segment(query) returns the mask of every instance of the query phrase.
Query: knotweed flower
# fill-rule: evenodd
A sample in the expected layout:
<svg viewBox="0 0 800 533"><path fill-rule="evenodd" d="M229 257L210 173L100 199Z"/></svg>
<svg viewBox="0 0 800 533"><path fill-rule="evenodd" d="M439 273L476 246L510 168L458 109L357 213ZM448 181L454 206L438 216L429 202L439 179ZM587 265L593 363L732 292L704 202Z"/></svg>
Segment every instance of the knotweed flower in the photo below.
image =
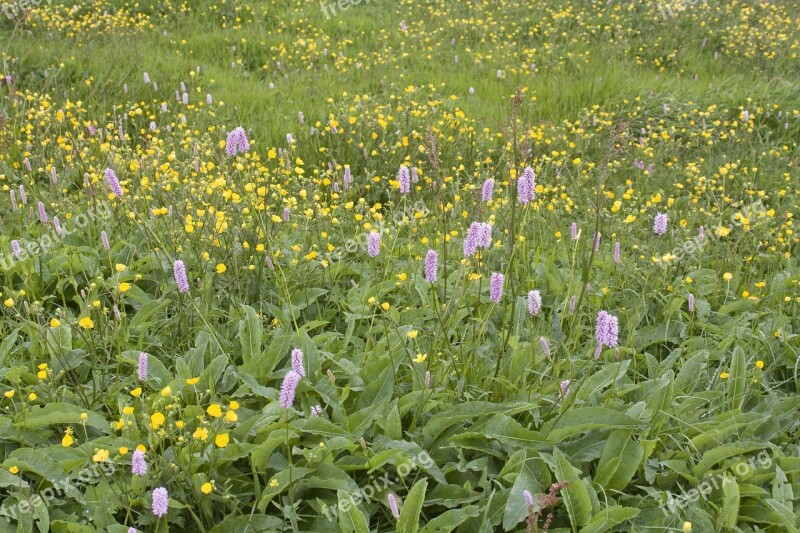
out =
<svg viewBox="0 0 800 533"><path fill-rule="evenodd" d="M300 381L301 377L296 371L292 370L285 375L282 384L279 397L280 405L282 408L289 409L293 405L295 396L296 389Z"/></svg>
<svg viewBox="0 0 800 533"><path fill-rule="evenodd" d="M110 251L110 245L107 233L103 230L101 233L101 239L103 247L106 251Z"/></svg>
<svg viewBox="0 0 800 533"><path fill-rule="evenodd" d="M562 397L566 397L569 393L569 390L571 381L569 380L565 380L561 381L560 386Z"/></svg>
<svg viewBox="0 0 800 533"><path fill-rule="evenodd" d="M577 241L579 235L578 233L578 229L577 224L578 223L574 222L571 225L571 240L575 241L576 239Z"/></svg>
<svg viewBox="0 0 800 533"><path fill-rule="evenodd" d="M426 389L430 387L430 383L431 375L429 371L426 371L424 379L424 384Z"/></svg>
<svg viewBox="0 0 800 533"><path fill-rule="evenodd" d="M23 185L20 185L19 188L20 199L23 205L27 205L27 196Z"/></svg>
<svg viewBox="0 0 800 533"><path fill-rule="evenodd" d="M322 413L322 409L320 405L316 405L311 407L311 415L314 416L320 416Z"/></svg>
<svg viewBox="0 0 800 533"><path fill-rule="evenodd" d="M530 508L534 503L532 495L529 490L524 490L523 492L523 496L526 506Z"/></svg>
<svg viewBox="0 0 800 533"><path fill-rule="evenodd" d="M425 280L430 283L434 283L437 279L438 257L438 253L434 250L428 250L425 260Z"/></svg>
<svg viewBox="0 0 800 533"><path fill-rule="evenodd" d="M482 201L489 203L492 199L493 193L494 181L492 178L488 178L484 183L482 187Z"/></svg>
<svg viewBox="0 0 800 533"><path fill-rule="evenodd" d="M409 169L404 165L400 167L398 172L397 179L399 183L400 193L402 194L406 194L410 193L410 178Z"/></svg>
<svg viewBox="0 0 800 533"><path fill-rule="evenodd" d="M30 162L28 158L26 158L28 157L24 158L24 163L27 171L30 172L32 171L32 167Z"/></svg>
<svg viewBox="0 0 800 533"><path fill-rule="evenodd" d="M613 257L613 259L615 264L619 264L620 262L620 242L616 242L614 246Z"/></svg>
<svg viewBox="0 0 800 533"><path fill-rule="evenodd" d="M377 257L380 252L381 241L381 237L380 233L375 232L371 232L367 238L367 252L370 257Z"/></svg>
<svg viewBox="0 0 800 533"><path fill-rule="evenodd" d="M688 311L693 314L695 307L695 297L691 292L688 296Z"/></svg>
<svg viewBox="0 0 800 533"><path fill-rule="evenodd" d="M274 265L270 257L269 256L265 256L265 261L267 265L270 270L274 271Z"/></svg>
<svg viewBox="0 0 800 533"><path fill-rule="evenodd" d="M144 72L143 75L144 83L149 85L151 81L150 82L150 78L147 72Z"/></svg>
<svg viewBox="0 0 800 533"><path fill-rule="evenodd" d="M167 514L168 510L168 493L166 488L162 487L158 487L153 490L152 495L152 512L157 517L161 517Z"/></svg>
<svg viewBox="0 0 800 533"><path fill-rule="evenodd" d="M11 243L11 247L13 255L18 258L21 257L22 253L22 249L20 244L18 240L12 240Z"/></svg>
<svg viewBox="0 0 800 533"><path fill-rule="evenodd" d="M209 106L213 104L213 99L211 94L209 93L207 93L206 100L207 105L209 105Z"/></svg>
<svg viewBox="0 0 800 533"><path fill-rule="evenodd" d="M139 381L146 381L148 374L148 369L149 355L144 352L140 352L138 358L138 362L137 373Z"/></svg>
<svg viewBox="0 0 800 533"><path fill-rule="evenodd" d="M575 311L576 305L576 296L573 295L570 299L569 308L570 306L570 312L572 315Z"/></svg>
<svg viewBox="0 0 800 533"><path fill-rule="evenodd" d="M595 233L594 242L594 252L596 253L599 251L601 239L601 235L599 231Z"/></svg>
<svg viewBox="0 0 800 533"><path fill-rule="evenodd" d="M531 290L528 294L527 300L529 313L533 316L538 315L542 305L542 301L540 291L536 290Z"/></svg>
<svg viewBox="0 0 800 533"><path fill-rule="evenodd" d="M540 343L542 347L544 353L548 358L551 357L551 353L550 349L549 344L546 338L542 336L541 338L540 336Z"/></svg>
<svg viewBox="0 0 800 533"><path fill-rule="evenodd" d="M411 180L414 184L418 183L419 179L418 169L416 167L412 167L411 170Z"/></svg>
<svg viewBox="0 0 800 533"><path fill-rule="evenodd" d="M288 207L284 207L283 212L283 221L285 222L289 222L290 220L290 208Z"/></svg>
<svg viewBox="0 0 800 533"><path fill-rule="evenodd" d="M173 267L174 275L178 288L181 293L187 293L189 290L189 284L184 263L182 260L178 259L174 263Z"/></svg>
<svg viewBox="0 0 800 533"><path fill-rule="evenodd" d="M351 185L352 181L352 177L351 170L349 166L346 166L344 170L344 176L343 178L344 188L348 190Z"/></svg>
<svg viewBox="0 0 800 533"><path fill-rule="evenodd" d="M503 291L504 275L498 272L494 272L491 276L490 281L490 299L494 304L499 304L501 300L503 295Z"/></svg>
<svg viewBox="0 0 800 533"><path fill-rule="evenodd" d="M53 221L54 227L58 235L61 236L63 233L63 228L62 228L59 220L58 217L54 217Z"/></svg>
<svg viewBox="0 0 800 533"><path fill-rule="evenodd" d="M148 468L147 463L145 459L145 453L140 450L134 450L132 457L132 463L131 470L133 475L138 476L144 476L147 472Z"/></svg>
<svg viewBox="0 0 800 533"><path fill-rule="evenodd" d="M226 142L226 153L229 157L233 157L238 153L245 153L249 150L250 145L243 127L237 127L228 134Z"/></svg>
<svg viewBox="0 0 800 533"><path fill-rule="evenodd" d="M397 501L395 495L390 493L387 497L387 501L392 515L395 519L399 519L400 514Z"/></svg>
<svg viewBox="0 0 800 533"><path fill-rule="evenodd" d="M298 121L302 124L304 124L304 115L302 111L299 111L298 114Z"/></svg>
<svg viewBox="0 0 800 533"><path fill-rule="evenodd" d="M44 203L40 201L38 204L38 213L40 221L44 224L47 224L49 219L48 218L45 207Z"/></svg>
<svg viewBox="0 0 800 533"><path fill-rule="evenodd" d="M296 348L292 350L291 355L292 369L302 378L306 376L303 362L304 356L302 350Z"/></svg>
<svg viewBox="0 0 800 533"><path fill-rule="evenodd" d="M15 211L18 209L16 197L16 193L13 189L9 191L10 198L10 202L12 207Z"/></svg>
<svg viewBox="0 0 800 533"><path fill-rule="evenodd" d="M137 529L133 527L129 527L127 531L127 533L138 533Z"/></svg>
<svg viewBox="0 0 800 533"><path fill-rule="evenodd" d="M705 236L704 227L702 226L699 227L698 238L700 242L704 242L705 238Z"/></svg>
<svg viewBox="0 0 800 533"><path fill-rule="evenodd" d="M477 232L477 247L484 249L488 249L491 245L492 241L491 236L492 230L492 226L487 222L483 223L479 223L476 230Z"/></svg>
<svg viewBox="0 0 800 533"><path fill-rule="evenodd" d="M111 168L107 168L104 172L104 175L106 179L110 189L114 195L118 198L122 198L123 194L123 191L118 178L115 173Z"/></svg>
<svg viewBox="0 0 800 533"><path fill-rule="evenodd" d="M530 167L526 167L524 170L522 175L519 179L517 184L518 192L518 199L521 204L528 204L536 197L535 188L535 177L534 170Z"/></svg>
<svg viewBox="0 0 800 533"><path fill-rule="evenodd" d="M664 235L667 230L667 225L668 219L667 214L663 213L657 213L654 220L653 230L655 234L660 235Z"/></svg>
<svg viewBox="0 0 800 533"><path fill-rule="evenodd" d="M596 334L597 348L595 354L595 358L599 357L603 345L610 347L615 347L618 342L618 318L610 314L604 310L600 310L596 322Z"/></svg>

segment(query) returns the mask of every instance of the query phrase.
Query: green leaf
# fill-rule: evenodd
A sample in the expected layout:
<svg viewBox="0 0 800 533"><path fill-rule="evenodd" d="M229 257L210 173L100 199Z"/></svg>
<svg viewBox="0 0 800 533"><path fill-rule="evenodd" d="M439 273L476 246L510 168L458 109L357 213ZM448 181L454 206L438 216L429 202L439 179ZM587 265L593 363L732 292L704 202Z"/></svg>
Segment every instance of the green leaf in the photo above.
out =
<svg viewBox="0 0 800 533"><path fill-rule="evenodd" d="M263 327L261 321L252 307L242 304L240 306L245 314L245 318L239 322L238 330L240 343L242 348L242 354L243 362L246 364L261 354L262 345Z"/></svg>
<svg viewBox="0 0 800 533"><path fill-rule="evenodd" d="M643 422L623 413L604 407L584 407L570 409L554 423L549 431L543 431L548 439L554 442L565 440L573 435L595 429L624 429L637 430L646 426Z"/></svg>
<svg viewBox="0 0 800 533"><path fill-rule="evenodd" d="M734 348L727 386L727 391L729 406L731 410L740 408L744 400L746 384L746 379L745 356L744 351L739 345Z"/></svg>
<svg viewBox="0 0 800 533"><path fill-rule="evenodd" d="M449 510L445 512L428 522L422 530L422 533L449 533L471 518L476 518L479 514L479 508L473 504L462 508Z"/></svg>
<svg viewBox="0 0 800 533"><path fill-rule="evenodd" d="M721 526L726 527L735 528L738 520L740 499L740 495L739 486L735 479L729 476L725 476L722 481L722 486L723 496L722 507L720 512Z"/></svg>
<svg viewBox="0 0 800 533"><path fill-rule="evenodd" d="M76 405L60 403L50 403L44 406L36 406L31 408L25 419L15 423L16 427L28 429L38 429L50 425L78 425L85 424L94 428L106 434L110 434L111 430L107 420L99 414L91 411L88 411ZM84 422L81 417L82 412L88 416Z"/></svg>
<svg viewBox="0 0 800 533"><path fill-rule="evenodd" d="M350 493L341 490L337 492L338 498L339 528L342 533L369 533L369 526L367 518L355 503Z"/></svg>
<svg viewBox="0 0 800 533"><path fill-rule="evenodd" d="M503 521L503 528L507 531L526 519L529 513L529 510L524 498L523 493L526 489L533 494L539 493L540 484L526 473L520 473L516 478L505 506Z"/></svg>
<svg viewBox="0 0 800 533"><path fill-rule="evenodd" d="M611 506L595 514L592 518L580 531L580 533L602 533L610 530L616 526L624 522L635 518L641 511L633 507Z"/></svg>
<svg viewBox="0 0 800 533"><path fill-rule="evenodd" d="M586 378L584 382L580 387L576 396L576 400L587 400L619 378L625 375L630 364L631 359L626 359L619 363L607 364L598 371Z"/></svg>
<svg viewBox="0 0 800 533"><path fill-rule="evenodd" d="M420 516L427 488L427 479L423 478L416 483L414 485L403 503L397 525L397 533L417 533L419 529L419 524Z"/></svg>
<svg viewBox="0 0 800 533"><path fill-rule="evenodd" d="M556 477L559 482L569 482L568 486L560 492L562 496L574 530L587 524L591 517L592 509L592 504L587 489L581 481L579 476L580 470L574 467L559 449L555 447L554 456L556 461L555 466L555 471Z"/></svg>
<svg viewBox="0 0 800 533"><path fill-rule="evenodd" d="M279 517L262 514L252 514L233 516L228 516L214 526L210 533L246 533L277 532L283 530L283 522Z"/></svg>
<svg viewBox="0 0 800 533"><path fill-rule="evenodd" d="M609 435L603 450L595 475L594 482L609 490L621 490L625 488L634 476L644 456L644 449L642 445L633 439L631 431L621 430L614 430Z"/></svg>

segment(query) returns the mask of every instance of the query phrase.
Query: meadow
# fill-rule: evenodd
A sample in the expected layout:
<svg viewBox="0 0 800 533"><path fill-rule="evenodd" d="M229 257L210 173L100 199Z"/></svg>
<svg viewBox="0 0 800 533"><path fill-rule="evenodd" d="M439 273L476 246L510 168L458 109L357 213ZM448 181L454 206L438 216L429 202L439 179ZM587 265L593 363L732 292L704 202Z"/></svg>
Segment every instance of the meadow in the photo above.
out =
<svg viewBox="0 0 800 533"><path fill-rule="evenodd" d="M800 206L800 6L791 1L499 0L346 0L320 3L297 0L19 0L3 3L0 25L0 523L0 532L390 532L800 532L800 240L793 225Z"/></svg>

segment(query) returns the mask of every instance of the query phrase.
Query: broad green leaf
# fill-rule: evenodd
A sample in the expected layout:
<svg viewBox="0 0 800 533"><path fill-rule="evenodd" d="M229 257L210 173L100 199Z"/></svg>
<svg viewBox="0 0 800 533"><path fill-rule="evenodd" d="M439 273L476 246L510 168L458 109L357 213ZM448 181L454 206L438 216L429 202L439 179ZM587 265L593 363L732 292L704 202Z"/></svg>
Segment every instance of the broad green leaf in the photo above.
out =
<svg viewBox="0 0 800 533"><path fill-rule="evenodd" d="M526 504L523 493L527 489L532 495L540 492L540 484L526 473L520 473L516 478L505 506L503 521L503 528L507 531L526 519L529 513L528 505Z"/></svg>
<svg viewBox="0 0 800 533"><path fill-rule="evenodd" d="M739 345L734 348L727 386L728 405L730 409L739 409L744 400L746 385L746 377L745 356L744 351Z"/></svg>
<svg viewBox="0 0 800 533"><path fill-rule="evenodd" d="M449 533L471 518L476 518L479 514L479 508L474 505L469 505L463 508L453 509L445 512L429 521L422 530L422 533Z"/></svg>
<svg viewBox="0 0 800 533"><path fill-rule="evenodd" d="M369 529L368 520L356 504L349 493L341 490L337 492L338 498L338 504L339 528L342 533L369 533Z"/></svg>
<svg viewBox="0 0 800 533"><path fill-rule="evenodd" d="M580 531L580 533L602 533L611 530L616 526L624 522L635 518L641 511L633 507L611 506L595 514L592 518Z"/></svg>
<svg viewBox="0 0 800 533"><path fill-rule="evenodd" d="M739 485L733 477L725 476L722 481L722 488L723 496L722 507L720 511L720 524L725 527L735 528L738 520L740 500L740 496Z"/></svg>
<svg viewBox="0 0 800 533"><path fill-rule="evenodd" d="M580 476L580 470L574 467L560 450L557 447L554 451L555 462L555 471L556 477L559 482L568 482L568 486L561 491L564 503L567 509L573 529L586 525L591 518L592 512L592 504L587 490L581 481Z"/></svg>
<svg viewBox="0 0 800 533"><path fill-rule="evenodd" d="M420 516L427 488L427 479L423 478L416 482L404 500L397 524L397 533L417 533L419 529Z"/></svg>
<svg viewBox="0 0 800 533"><path fill-rule="evenodd" d="M608 363L599 370L585 379L578 390L576 396L576 400L586 400L598 393L608 386L614 381L625 375L630 364L630 359L626 359L619 363Z"/></svg>
<svg viewBox="0 0 800 533"><path fill-rule="evenodd" d="M243 362L246 364L256 357L260 356L262 347L263 326L261 321L253 308L247 305L241 304L240 306L245 315L244 319L240 320L238 326L240 345L241 343Z"/></svg>
<svg viewBox="0 0 800 533"><path fill-rule="evenodd" d="M614 430L609 435L595 473L594 482L609 490L623 490L632 479L642 461L644 454L644 447L632 438L632 432L624 430Z"/></svg>

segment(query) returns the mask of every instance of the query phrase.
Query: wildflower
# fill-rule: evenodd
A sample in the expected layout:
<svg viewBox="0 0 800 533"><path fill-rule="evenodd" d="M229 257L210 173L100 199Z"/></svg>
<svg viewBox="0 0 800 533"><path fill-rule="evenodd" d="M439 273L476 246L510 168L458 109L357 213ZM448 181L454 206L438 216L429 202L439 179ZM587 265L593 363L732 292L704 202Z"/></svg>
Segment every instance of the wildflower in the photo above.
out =
<svg viewBox="0 0 800 533"><path fill-rule="evenodd" d="M664 235L667 230L667 225L668 219L667 214L663 213L657 213L655 217L653 228L654 233L658 235Z"/></svg>
<svg viewBox="0 0 800 533"><path fill-rule="evenodd" d="M303 363L304 356L303 351L297 348L292 350L291 355L292 369L303 379L306 375Z"/></svg>
<svg viewBox="0 0 800 533"><path fill-rule="evenodd" d="M575 312L576 304L576 296L573 295L570 299L569 305L570 311L571 314Z"/></svg>
<svg viewBox="0 0 800 533"><path fill-rule="evenodd" d="M289 222L290 220L290 211L289 207L284 207L283 212L283 221L285 222Z"/></svg>
<svg viewBox="0 0 800 533"><path fill-rule="evenodd" d="M152 429L157 429L161 427L165 422L165 415L159 412L157 412L150 416L150 424Z"/></svg>
<svg viewBox="0 0 800 533"><path fill-rule="evenodd" d="M74 444L74 440L72 428L67 428L63 437L61 443L63 447L69 447L73 445Z"/></svg>
<svg viewBox="0 0 800 533"><path fill-rule="evenodd" d="M531 494L528 490L524 490L523 493L523 497L526 504L529 508L533 505L533 498Z"/></svg>
<svg viewBox="0 0 800 533"><path fill-rule="evenodd" d="M20 185L19 188L20 199L23 204L23 205L27 205L27 197L26 192L23 185Z"/></svg>
<svg viewBox="0 0 800 533"><path fill-rule="evenodd" d="M352 177L351 170L349 166L346 166L344 170L343 182L345 190L350 188L352 181Z"/></svg>
<svg viewBox="0 0 800 533"><path fill-rule="evenodd" d="M414 362L420 364L424 362L427 358L427 354L424 354L420 353L415 357Z"/></svg>
<svg viewBox="0 0 800 533"><path fill-rule="evenodd" d="M227 266L223 263L218 263L215 268L215 271L220 274L226 272L227 268Z"/></svg>
<svg viewBox="0 0 800 533"><path fill-rule="evenodd" d="M246 153L250 147L245 131L242 127L238 127L228 133L225 147L226 153L229 157L233 157L238 153Z"/></svg>
<svg viewBox="0 0 800 533"><path fill-rule="evenodd" d="M485 223L479 223L477 226L477 247L484 249L488 249L491 245L492 239L491 241L492 226L487 222Z"/></svg>
<svg viewBox="0 0 800 533"><path fill-rule="evenodd" d="M484 183L482 187L482 201L489 203L492 199L493 193L494 181L492 178L488 178Z"/></svg>
<svg viewBox="0 0 800 533"><path fill-rule="evenodd" d="M296 372L292 370L287 373L282 384L279 398L281 407L288 409L291 407L294 401L295 392L300 380L300 375Z"/></svg>
<svg viewBox="0 0 800 533"><path fill-rule="evenodd" d="M595 358L599 357L603 345L610 347L616 347L618 340L618 318L603 310L598 313L596 324L596 334L597 348L595 354Z"/></svg>
<svg viewBox="0 0 800 533"><path fill-rule="evenodd" d="M502 273L495 272L491 274L490 283L490 299L493 303L498 304L500 303L503 293L503 289L504 277Z"/></svg>
<svg viewBox="0 0 800 533"><path fill-rule="evenodd" d="M615 264L619 264L620 262L620 242L617 241L614 246L613 255L613 259Z"/></svg>
<svg viewBox="0 0 800 533"><path fill-rule="evenodd" d="M110 251L110 245L107 233L103 230L101 233L101 239L103 247L106 251Z"/></svg>
<svg viewBox="0 0 800 533"><path fill-rule="evenodd" d="M705 234L704 227L700 225L698 233L698 238L700 242L703 242L705 239Z"/></svg>
<svg viewBox="0 0 800 533"><path fill-rule="evenodd" d="M194 431L193 435L193 438L198 439L204 442L207 440L208 436L208 429L199 427Z"/></svg>
<svg viewBox="0 0 800 533"><path fill-rule="evenodd" d="M13 255L18 258L22 256L22 251L21 246L18 240L12 240L11 243L11 247Z"/></svg>
<svg viewBox="0 0 800 533"><path fill-rule="evenodd" d="M168 510L168 493L166 488L162 487L158 487L152 491L152 511L155 516L161 517L167 514Z"/></svg>
<svg viewBox="0 0 800 533"><path fill-rule="evenodd" d="M40 221L44 224L48 224L48 217L46 211L45 206L43 202L39 202L38 205L38 213Z"/></svg>
<svg viewBox="0 0 800 533"><path fill-rule="evenodd" d="M399 170L397 177L401 194L406 194L410 193L410 176L408 167L402 165Z"/></svg>
<svg viewBox="0 0 800 533"><path fill-rule="evenodd" d="M727 272L723 274L723 280L727 281L725 282L729 282L732 280L733 276L731 273Z"/></svg>
<svg viewBox="0 0 800 533"><path fill-rule="evenodd" d="M517 185L519 202L523 204L528 204L536 197L535 188L535 177L534 170L530 167L526 167L524 170L522 175L518 181Z"/></svg>
<svg viewBox="0 0 800 533"><path fill-rule="evenodd" d="M720 374L720 378L724 380L729 378L729 373L727 372L721 372Z"/></svg>
<svg viewBox="0 0 800 533"><path fill-rule="evenodd" d="M594 252L596 253L599 251L601 239L601 235L600 232L596 232L594 238Z"/></svg>
<svg viewBox="0 0 800 533"><path fill-rule="evenodd" d="M148 468L144 452L138 450L134 450L132 457L132 463L131 470L133 475L138 476L144 476L147 472Z"/></svg>
<svg viewBox="0 0 800 533"><path fill-rule="evenodd" d="M88 316L82 318L79 322L79 326L84 329L93 329L94 325L93 320Z"/></svg>
<svg viewBox="0 0 800 533"><path fill-rule="evenodd" d="M109 451L105 449L100 449L95 451L95 453L92 458L94 462L103 462L107 460L109 456Z"/></svg>
<svg viewBox="0 0 800 533"><path fill-rule="evenodd" d="M536 290L531 290L528 294L528 308L530 315L534 316L538 315L542 305L542 301L540 291Z"/></svg>
<svg viewBox="0 0 800 533"><path fill-rule="evenodd" d="M425 280L431 283L436 282L437 278L438 257L438 253L434 250L428 250L425 260Z"/></svg>
<svg viewBox="0 0 800 533"><path fill-rule="evenodd" d="M576 240L577 240L579 236L577 224L578 223L574 222L571 225L571 240L575 241Z"/></svg>
<svg viewBox="0 0 800 533"><path fill-rule="evenodd" d="M691 292L688 296L688 310L691 314L692 313L694 312L695 304L695 298L694 296Z"/></svg>
<svg viewBox="0 0 800 533"><path fill-rule="evenodd" d="M214 418L220 418L222 415L221 405L214 403L208 407L206 411L207 411L208 415Z"/></svg>
<svg viewBox="0 0 800 533"><path fill-rule="evenodd" d="M230 439L228 434L226 433L220 433L222 434L218 434L215 438L215 445L220 448L225 448L229 443Z"/></svg>
<svg viewBox="0 0 800 533"><path fill-rule="evenodd" d="M395 495L390 493L387 497L387 501L392 515L395 519L399 519L400 515L397 501Z"/></svg>
<svg viewBox="0 0 800 533"><path fill-rule="evenodd" d="M200 489L202 493L207 495L211 493L213 491L213 487L211 483L207 482L202 485Z"/></svg>
<svg viewBox="0 0 800 533"><path fill-rule="evenodd" d="M691 533L692 531L692 523L688 521L685 521L682 526L682 529L683 533Z"/></svg>
<svg viewBox="0 0 800 533"><path fill-rule="evenodd" d="M762 360L758 360L755 362L755 366L759 369L763 369L765 365L764 361Z"/></svg>
<svg viewBox="0 0 800 533"><path fill-rule="evenodd" d="M140 381L144 381L147 379L148 371L148 359L149 355L144 352L140 352L138 358L137 376Z"/></svg>
<svg viewBox="0 0 800 533"><path fill-rule="evenodd" d="M178 259L174 263L173 267L174 275L178 288L181 293L185 293L189 291L189 284L184 263L182 260Z"/></svg>
<svg viewBox="0 0 800 533"><path fill-rule="evenodd" d="M551 357L551 353L550 349L549 344L546 338L542 336L541 338L540 336L540 343L542 347L544 353L548 358Z"/></svg>
<svg viewBox="0 0 800 533"><path fill-rule="evenodd" d="M367 252L370 257L374 257L378 256L380 252L381 238L380 233L375 232L371 232L367 238Z"/></svg>
<svg viewBox="0 0 800 533"><path fill-rule="evenodd" d="M569 380L565 380L561 381L560 386L562 397L566 397L568 394L571 381Z"/></svg>
<svg viewBox="0 0 800 533"><path fill-rule="evenodd" d="M464 240L463 246L464 256L466 258L472 257L476 253L477 249L477 241L478 237L477 232L474 228L477 223L473 223L470 227Z"/></svg>
<svg viewBox="0 0 800 533"><path fill-rule="evenodd" d="M127 533L138 533L137 529L133 527L129 527L127 531Z"/></svg>
<svg viewBox="0 0 800 533"><path fill-rule="evenodd" d="M115 173L111 168L107 168L104 172L104 175L107 181L109 187L113 194L119 199L121 199L123 195L123 190L119 181Z"/></svg>
<svg viewBox="0 0 800 533"><path fill-rule="evenodd" d="M429 388L430 387L430 383L431 375L429 371L426 371L424 379L424 382L425 388Z"/></svg>
<svg viewBox="0 0 800 533"><path fill-rule="evenodd" d="M322 409L320 405L316 405L311 407L311 415L314 416L320 416L322 412Z"/></svg>

